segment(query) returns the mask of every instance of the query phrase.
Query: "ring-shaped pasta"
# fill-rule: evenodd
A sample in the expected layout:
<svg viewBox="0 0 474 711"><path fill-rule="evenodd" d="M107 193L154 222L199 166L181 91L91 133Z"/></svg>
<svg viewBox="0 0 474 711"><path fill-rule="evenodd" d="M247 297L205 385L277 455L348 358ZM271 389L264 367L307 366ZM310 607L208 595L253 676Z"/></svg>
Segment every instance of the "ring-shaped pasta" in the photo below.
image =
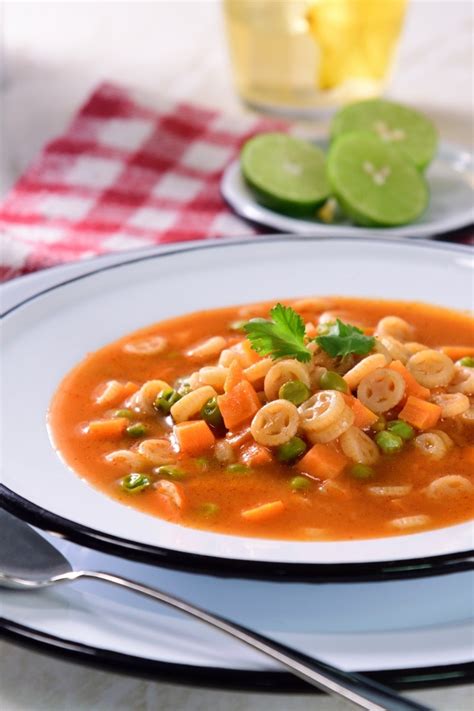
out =
<svg viewBox="0 0 474 711"><path fill-rule="evenodd" d="M173 419L176 423L187 421L199 412L202 407L212 398L216 397L217 394L214 388L210 386L203 386L192 391L185 395L172 406L170 412Z"/></svg>
<svg viewBox="0 0 474 711"><path fill-rule="evenodd" d="M209 385L213 387L218 391L223 391L224 387L224 384L228 374L228 368L221 366L204 366L198 372L198 380L200 385ZM192 389L196 389L191 385Z"/></svg>
<svg viewBox="0 0 474 711"><path fill-rule="evenodd" d="M334 440L341 436L352 427L355 419L355 415L351 408L346 406L339 418L332 424L322 430L316 431L308 431L307 435L312 444L321 443L326 443Z"/></svg>
<svg viewBox="0 0 474 711"><path fill-rule="evenodd" d="M242 366L242 355L236 351L230 348L226 348L221 351L218 361L218 366L229 367L234 361L238 361Z"/></svg>
<svg viewBox="0 0 474 711"><path fill-rule="evenodd" d="M264 379L267 374L274 365L274 361L269 357L262 358L255 363L245 368L243 372L248 381L253 384L259 381Z"/></svg>
<svg viewBox="0 0 474 711"><path fill-rule="evenodd" d="M150 380L144 383L140 389L130 398L129 406L135 410L144 414L152 414L155 412L153 404L158 394L171 387L166 381L156 379L158 380Z"/></svg>
<svg viewBox="0 0 474 711"><path fill-rule="evenodd" d="M448 385L451 381L455 373L455 369L454 364L450 358L440 351L432 349L428 349L418 352L410 357L407 363L407 368L411 374L420 385L429 388L443 387Z"/></svg>
<svg viewBox="0 0 474 711"><path fill-rule="evenodd" d="M436 461L440 460L446 456L449 448L444 440L438 432L426 432L417 436L414 441L414 444L422 454Z"/></svg>
<svg viewBox="0 0 474 711"><path fill-rule="evenodd" d="M410 355L412 355L420 351L428 349L428 346L425 345L418 342L410 341L412 342L408 342L404 343L404 346Z"/></svg>
<svg viewBox="0 0 474 711"><path fill-rule="evenodd" d="M233 462L235 459L235 455L234 450L232 446L229 442L223 439L217 441L214 447L214 455L217 460L221 463L227 464Z"/></svg>
<svg viewBox="0 0 474 711"><path fill-rule="evenodd" d="M420 514L411 516L401 517L390 521L390 525L395 528L399 530L404 530L409 529L418 528L422 526L426 526L430 521L430 517L426 515Z"/></svg>
<svg viewBox="0 0 474 711"><path fill-rule="evenodd" d="M334 390L324 390L318 392L299 406L298 411L301 425L307 432L319 432L335 424L344 411L347 406L341 393Z"/></svg>
<svg viewBox="0 0 474 711"><path fill-rule="evenodd" d="M115 403L120 397L123 392L123 385L120 381L114 380L110 380L102 387L100 392L95 398L96 404L101 405L111 405Z"/></svg>
<svg viewBox="0 0 474 711"><path fill-rule="evenodd" d="M286 359L277 362L270 368L265 376L264 383L264 389L267 400L273 400L278 398L279 391L282 385L287 382L293 380L298 380L302 382L308 387L310 386L310 378L308 368L302 363L294 359Z"/></svg>
<svg viewBox="0 0 474 711"><path fill-rule="evenodd" d="M398 360L405 364L409 360L410 354L404 344L392 336L382 335L376 338L377 343L376 348L381 345L384 349L384 351L379 351L386 355L385 350L389 355L387 362L393 360Z"/></svg>
<svg viewBox="0 0 474 711"><path fill-rule="evenodd" d="M346 456L355 462L367 465L373 465L378 461L380 454L377 446L373 440L365 433L357 427L350 427L347 431L342 434L340 438L340 445L343 452Z"/></svg>
<svg viewBox="0 0 474 711"><path fill-rule="evenodd" d="M367 491L372 495L378 497L394 498L398 498L406 495L410 493L412 489L412 485L393 485L391 486L368 486Z"/></svg>
<svg viewBox="0 0 474 711"><path fill-rule="evenodd" d="M412 340L414 335L414 328L405 320L396 316L386 316L377 323L375 334L381 336L390 336L402 342Z"/></svg>
<svg viewBox="0 0 474 711"><path fill-rule="evenodd" d="M167 339L159 335L155 335L127 343L124 345L123 350L127 353L138 355L145 355L149 356L161 354L166 349L168 344Z"/></svg>
<svg viewBox="0 0 474 711"><path fill-rule="evenodd" d="M452 448L454 446L454 442L450 436L445 432L442 430L436 429L434 429L429 431L439 436L443 441L445 445L448 450Z"/></svg>
<svg viewBox="0 0 474 711"><path fill-rule="evenodd" d="M188 350L186 355L194 359L205 361L219 356L226 346L228 341L222 336L214 336Z"/></svg>
<svg viewBox="0 0 474 711"><path fill-rule="evenodd" d="M173 462L177 457L169 440L165 438L150 438L141 442L137 449L138 453L144 457L150 463L154 466L159 466Z"/></svg>
<svg viewBox="0 0 474 711"><path fill-rule="evenodd" d="M447 392L454 393L458 392L467 395L474 395L474 368L467 367L456 365L454 369L454 377L450 386Z"/></svg>
<svg viewBox="0 0 474 711"><path fill-rule="evenodd" d="M124 449L125 450L117 450L110 453L105 456L105 460L109 463L118 467L121 471L136 472L141 472L147 465L147 460L139 453L137 451Z"/></svg>
<svg viewBox="0 0 474 711"><path fill-rule="evenodd" d="M428 498L441 502L447 499L451 499L474 494L474 487L470 481L465 477L457 474L449 474L438 478L431 482L425 489L425 493Z"/></svg>
<svg viewBox="0 0 474 711"><path fill-rule="evenodd" d="M460 418L463 422L463 423L470 424L474 424L474 405L471 405L468 410L467 410L462 414Z"/></svg>
<svg viewBox="0 0 474 711"><path fill-rule="evenodd" d="M431 400L433 402L441 408L441 418L448 418L455 417L462 414L469 409L470 405L469 397L461 393L439 393L432 395Z"/></svg>
<svg viewBox="0 0 474 711"><path fill-rule="evenodd" d="M401 375L397 372L388 368L378 368L362 379L357 390L357 397L362 403L374 413L379 414L389 411L399 403L404 396L406 386L405 381Z"/></svg>
<svg viewBox="0 0 474 711"><path fill-rule="evenodd" d="M256 414L251 423L251 433L255 441L260 444L267 446L278 446L287 442L296 434L299 424L299 420L298 411L294 404L284 399L278 399L270 402L263 406Z"/></svg>
<svg viewBox="0 0 474 711"><path fill-rule="evenodd" d="M377 353L368 356L358 363L343 376L350 390L354 390L359 385L363 378L364 378L374 371L387 365L387 358L381 353Z"/></svg>

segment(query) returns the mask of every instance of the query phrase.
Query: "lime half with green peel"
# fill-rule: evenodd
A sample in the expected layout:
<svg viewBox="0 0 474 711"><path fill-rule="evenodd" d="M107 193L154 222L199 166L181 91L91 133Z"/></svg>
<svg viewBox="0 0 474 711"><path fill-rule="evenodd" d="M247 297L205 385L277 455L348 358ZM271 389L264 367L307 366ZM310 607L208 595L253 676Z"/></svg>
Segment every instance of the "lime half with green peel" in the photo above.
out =
<svg viewBox="0 0 474 711"><path fill-rule="evenodd" d="M401 152L370 133L356 132L343 135L332 144L328 157L328 175L332 189L342 208L353 221L360 225L369 226L395 226L410 223L422 214L428 204L429 196L427 185L424 178L411 161L407 160Z"/></svg>
<svg viewBox="0 0 474 711"><path fill-rule="evenodd" d="M260 203L276 211L295 216L314 216L315 209L326 200L330 191L326 170L325 155L320 149L312 144L283 133L272 132L255 136L244 145L241 155L241 164L243 176Z"/></svg>
<svg viewBox="0 0 474 711"><path fill-rule="evenodd" d="M331 125L331 138L336 139L347 132L362 131L368 131L374 134L383 141L402 151L420 169L424 169L431 161L436 151L438 139L435 127L431 121L422 114L410 108L391 101L375 99L356 103L346 106L335 115Z"/></svg>

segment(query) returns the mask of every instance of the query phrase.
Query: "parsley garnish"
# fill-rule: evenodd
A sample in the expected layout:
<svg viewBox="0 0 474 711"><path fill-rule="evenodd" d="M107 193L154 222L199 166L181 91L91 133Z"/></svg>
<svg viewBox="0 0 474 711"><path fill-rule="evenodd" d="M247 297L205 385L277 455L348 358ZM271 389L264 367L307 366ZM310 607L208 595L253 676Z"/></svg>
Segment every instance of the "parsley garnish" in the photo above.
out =
<svg viewBox="0 0 474 711"><path fill-rule="evenodd" d="M342 356L343 357L352 354L365 355L371 351L375 344L375 339L364 334L362 330L352 325L344 323L338 318L335 323L330 324L324 335L318 336L315 340L321 348L325 351L332 357Z"/></svg>
<svg viewBox="0 0 474 711"><path fill-rule="evenodd" d="M270 310L271 320L260 318L255 318L244 324L243 328L254 350L261 355L269 355L274 359L286 357L294 358L302 362L309 362L311 358L311 353L305 345L305 327L304 322L300 315L291 308L279 303Z"/></svg>

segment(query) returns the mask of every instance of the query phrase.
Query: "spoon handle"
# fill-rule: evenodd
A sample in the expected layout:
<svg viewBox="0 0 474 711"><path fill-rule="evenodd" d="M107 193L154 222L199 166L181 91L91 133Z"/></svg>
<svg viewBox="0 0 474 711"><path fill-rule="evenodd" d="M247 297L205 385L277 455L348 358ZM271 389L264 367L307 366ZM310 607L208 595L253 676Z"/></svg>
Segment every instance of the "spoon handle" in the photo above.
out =
<svg viewBox="0 0 474 711"><path fill-rule="evenodd" d="M379 684L360 674L341 670L242 626L161 591L109 573L92 571L73 571L53 577L49 583L55 583L71 581L81 578L90 578L120 586L168 605L192 616L232 636L272 658L309 683L329 693L343 698L357 706L368 711L404 711L416 709L420 711L430 711L427 707L404 698L389 688Z"/></svg>

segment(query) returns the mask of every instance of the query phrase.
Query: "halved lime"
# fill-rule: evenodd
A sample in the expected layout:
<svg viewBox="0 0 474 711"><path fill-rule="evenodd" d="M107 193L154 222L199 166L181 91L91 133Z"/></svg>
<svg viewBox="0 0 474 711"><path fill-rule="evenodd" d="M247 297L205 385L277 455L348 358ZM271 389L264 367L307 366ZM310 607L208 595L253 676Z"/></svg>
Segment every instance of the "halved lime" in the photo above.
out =
<svg viewBox="0 0 474 711"><path fill-rule="evenodd" d="M328 158L328 175L332 189L342 208L357 224L369 226L395 226L412 222L424 211L428 203L429 195L425 179L412 162L390 145L368 132L355 132L342 135L331 146Z"/></svg>
<svg viewBox="0 0 474 711"><path fill-rule="evenodd" d="M394 102L380 99L374 99L348 105L336 114L331 125L331 136L334 140L346 132L361 131L370 131L386 142L403 151L414 163L419 169L423 169L430 163L437 149L437 132L432 122L422 114L412 109Z"/></svg>
<svg viewBox="0 0 474 711"><path fill-rule="evenodd" d="M314 215L315 209L329 196L329 184L327 179L324 153L316 146L283 133L272 132L258 135L246 142L241 153L241 165L244 178L255 194L258 201L274 210L296 216Z"/></svg>

